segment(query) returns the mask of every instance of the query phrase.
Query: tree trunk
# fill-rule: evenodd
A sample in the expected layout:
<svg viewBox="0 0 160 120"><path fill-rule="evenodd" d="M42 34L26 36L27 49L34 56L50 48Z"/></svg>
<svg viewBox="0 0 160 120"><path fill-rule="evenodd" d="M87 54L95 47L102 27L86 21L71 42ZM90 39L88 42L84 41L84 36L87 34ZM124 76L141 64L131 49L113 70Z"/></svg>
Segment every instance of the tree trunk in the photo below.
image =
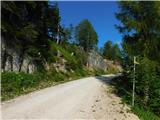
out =
<svg viewBox="0 0 160 120"><path fill-rule="evenodd" d="M19 67L19 73L21 70L24 58L25 49L23 47L21 54L20 53L20 57L19 64L20 62Z"/></svg>
<svg viewBox="0 0 160 120"><path fill-rule="evenodd" d="M2 57L2 71L5 71L5 69L7 57L6 44L4 48L4 54L0 57Z"/></svg>
<svg viewBox="0 0 160 120"><path fill-rule="evenodd" d="M11 70L9 71L13 71L13 56L10 55L9 58L10 68Z"/></svg>
<svg viewBox="0 0 160 120"><path fill-rule="evenodd" d="M144 91L144 104L147 105L149 100L149 86L148 81L146 81Z"/></svg>

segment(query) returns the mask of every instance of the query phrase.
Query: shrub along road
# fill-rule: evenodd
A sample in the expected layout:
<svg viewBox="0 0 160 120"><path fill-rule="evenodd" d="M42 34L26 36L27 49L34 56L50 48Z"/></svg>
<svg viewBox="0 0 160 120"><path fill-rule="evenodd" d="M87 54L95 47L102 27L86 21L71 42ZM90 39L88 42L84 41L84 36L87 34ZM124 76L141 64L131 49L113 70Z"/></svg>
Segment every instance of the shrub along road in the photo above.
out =
<svg viewBox="0 0 160 120"><path fill-rule="evenodd" d="M130 112L130 110L126 105L122 104L120 98L111 92L111 86L108 84L103 82L104 80L107 81L111 80L112 78L118 76L116 75L104 75L106 76L96 77L89 77L66 83L52 87L47 88L39 91L36 91L26 95L18 97L9 101L3 102L1 107L2 109L2 118L5 119L77 119L95 119L116 120L138 120L137 116Z"/></svg>

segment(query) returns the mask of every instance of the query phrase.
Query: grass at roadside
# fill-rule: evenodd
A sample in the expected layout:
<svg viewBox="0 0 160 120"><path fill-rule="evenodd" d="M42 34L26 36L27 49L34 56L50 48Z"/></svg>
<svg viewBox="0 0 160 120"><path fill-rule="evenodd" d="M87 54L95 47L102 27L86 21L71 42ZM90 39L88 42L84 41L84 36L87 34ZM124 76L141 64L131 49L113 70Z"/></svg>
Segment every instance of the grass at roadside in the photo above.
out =
<svg viewBox="0 0 160 120"><path fill-rule="evenodd" d="M31 74L24 73L22 72L18 73L12 72L3 72L1 75L1 100L4 101L11 99L24 94L37 90L48 87L52 86L66 82L89 76L95 76L105 74L103 71L98 70L94 70L90 71L85 69L77 69L76 71L63 73L61 72L57 72L54 70L39 72Z"/></svg>
<svg viewBox="0 0 160 120"><path fill-rule="evenodd" d="M113 92L122 98L123 103L125 103L129 105L130 106L131 106L131 102L132 96L131 98L132 94L131 95L132 91L132 88L129 88L127 85L126 87L125 80L124 76L119 76L121 77L114 78L110 84L114 86L114 88ZM149 110L144 108L144 107L139 104L136 103L134 107L131 107L132 111L141 119L139 120L160 120L160 116L155 115L152 111Z"/></svg>
<svg viewBox="0 0 160 120"><path fill-rule="evenodd" d="M140 120L160 120L160 117L159 117L152 112L148 110L144 109L144 108L137 105L136 106L132 108L132 111L139 116Z"/></svg>

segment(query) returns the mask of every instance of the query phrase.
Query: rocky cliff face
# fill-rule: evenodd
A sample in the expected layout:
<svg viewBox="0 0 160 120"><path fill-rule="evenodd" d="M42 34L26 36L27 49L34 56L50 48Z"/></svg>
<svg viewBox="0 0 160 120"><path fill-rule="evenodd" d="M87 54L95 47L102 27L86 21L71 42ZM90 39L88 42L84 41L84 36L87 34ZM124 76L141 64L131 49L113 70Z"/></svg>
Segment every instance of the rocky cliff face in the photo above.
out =
<svg viewBox="0 0 160 120"><path fill-rule="evenodd" d="M22 51L20 49L9 46L6 46L5 42L2 36L1 41L1 62L2 64L1 68L2 72L7 71L22 72L29 73L33 73L33 72L38 70L38 66L40 66L34 62L33 57L32 59L29 55L25 54L24 53L22 58ZM89 54L87 59L88 63L87 61L88 68L93 69L100 69L107 72L108 68L111 68L112 65L113 67L113 61L109 61L105 59L103 59L103 57L96 52L92 50ZM52 68L55 68L57 72L61 71L62 72L67 72L66 67L67 62L64 58L63 56L59 55L59 61L58 61L54 63L44 63L44 65L43 65L46 70L48 70Z"/></svg>
<svg viewBox="0 0 160 120"><path fill-rule="evenodd" d="M12 71L17 72L34 73L33 72L38 70L38 66L40 66L34 62L33 58L26 54L23 54L23 59L22 56L22 51L19 49L14 47L8 46L6 45L5 40L2 35L1 40L1 59L2 57L1 61L2 65L1 68L2 72L8 71L8 72ZM44 65L43 65L46 70L48 70L52 68L55 68L57 72L61 71L62 72L66 72L66 67L65 65L66 61L63 57L59 56L60 59L61 60L54 63L48 64L49 63L44 63Z"/></svg>
<svg viewBox="0 0 160 120"><path fill-rule="evenodd" d="M122 67L119 65L114 63L114 62L103 58L101 55L94 51L91 51L88 56L88 67L91 69L99 69L105 71L109 71L109 70L114 68L115 69L120 72L122 72Z"/></svg>
<svg viewBox="0 0 160 120"><path fill-rule="evenodd" d="M106 60L105 62L105 58L104 60L103 57L96 52L95 51L91 51L89 54L88 59L88 66L89 68L100 69L106 71L107 71L107 65L108 67Z"/></svg>
<svg viewBox="0 0 160 120"><path fill-rule="evenodd" d="M23 61L21 61L21 51L18 49L13 48L9 47L6 46L3 36L1 39L1 59L2 57L1 62L2 63L1 66L2 64L1 68L2 72L7 71L12 71L19 72L19 71L23 72L30 73L34 72L37 68L33 61L28 55L24 55ZM20 68L21 66L21 70Z"/></svg>

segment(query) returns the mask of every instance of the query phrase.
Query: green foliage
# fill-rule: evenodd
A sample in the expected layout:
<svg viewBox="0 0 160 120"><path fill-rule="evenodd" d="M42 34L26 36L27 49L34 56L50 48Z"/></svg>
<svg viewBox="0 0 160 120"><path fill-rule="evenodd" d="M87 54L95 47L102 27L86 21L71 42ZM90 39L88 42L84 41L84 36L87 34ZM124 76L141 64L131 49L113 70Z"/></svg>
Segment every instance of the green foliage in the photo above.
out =
<svg viewBox="0 0 160 120"><path fill-rule="evenodd" d="M122 97L123 99L121 100L127 103L131 103L131 98L132 86L129 86L128 84L128 80L124 74L122 75L124 76L117 77L112 80L111 85L114 85L116 90L115 92L117 95Z"/></svg>
<svg viewBox="0 0 160 120"><path fill-rule="evenodd" d="M82 48L74 44L66 44L64 47L68 52L72 54L72 57L73 55L77 62L77 68L81 68L85 66L83 65L86 65L87 61L87 53L82 49L80 49Z"/></svg>
<svg viewBox="0 0 160 120"><path fill-rule="evenodd" d="M139 106L136 106L132 108L133 112L138 115L138 116L140 119L141 120L160 120L160 117L159 117L152 112L148 110L146 110Z"/></svg>
<svg viewBox="0 0 160 120"><path fill-rule="evenodd" d="M52 41L49 41L50 49L51 62L56 61L60 62L63 57L66 61L66 63L65 63L68 70L72 69L74 70L78 68L81 68L86 64L87 60L86 62L87 58L87 55L84 50L81 49L81 48L74 44L69 44L59 45ZM57 52L58 51L59 51L61 56L59 59L56 55L57 53Z"/></svg>
<svg viewBox="0 0 160 120"><path fill-rule="evenodd" d="M24 90L32 87L35 87L38 83L40 79L38 75L36 74L32 75L34 74L19 73L9 72L5 72L0 75L2 75L1 84L1 85L2 101L6 99L11 98L18 95L23 94L21 93L26 91Z"/></svg>
<svg viewBox="0 0 160 120"><path fill-rule="evenodd" d="M137 55L146 56L150 59L154 60L158 62L160 61L159 52L159 42L160 34L159 36L160 26L160 19L159 7L159 2L153 1L147 2L149 1L144 2L140 1L129 1L125 2L121 1L120 3L119 1L120 12L116 13L116 17L121 21L121 25L117 25L118 30L123 34L123 47L125 52L130 55Z"/></svg>
<svg viewBox="0 0 160 120"><path fill-rule="evenodd" d="M64 81L65 76L61 73L58 73L54 71L56 70L51 70L53 71L47 72L48 71L37 73L32 74L22 73L8 72L4 72L0 75L2 76L1 83L1 89L2 101L10 99L20 95L23 94L36 90L40 88L42 88L53 85L55 82Z"/></svg>
<svg viewBox="0 0 160 120"><path fill-rule="evenodd" d="M40 89L54 85L72 80L88 76L93 75L100 75L104 72L97 70L93 72L89 71L86 69L78 68L71 72L61 73L63 72L57 72L54 68L47 71L43 71L31 74L19 72L20 73L10 72L3 72L1 75L1 100L3 101L8 100L17 96L24 94Z"/></svg>
<svg viewBox="0 0 160 120"><path fill-rule="evenodd" d="M54 55L58 52L56 51L59 51L61 55L67 62L66 64L67 64L68 69L72 68L70 69L76 69L77 66L78 68L77 63L75 56L72 55L72 52L67 52L69 51L63 48L59 45L58 46L55 42L49 41L50 47L50 51L53 55L51 56L55 57L53 58L57 60L55 61L61 61L59 60L63 58L56 58L58 57Z"/></svg>
<svg viewBox="0 0 160 120"><path fill-rule="evenodd" d="M104 44L103 53L103 55L106 59L113 60L112 53L112 42L110 40L108 41Z"/></svg>
<svg viewBox="0 0 160 120"><path fill-rule="evenodd" d="M90 52L88 51L92 49L97 45L98 39L98 37L96 32L90 22L86 19L82 21L76 28L76 32L75 36L77 41L78 41L78 44L82 47L83 47L86 52Z"/></svg>
<svg viewBox="0 0 160 120"><path fill-rule="evenodd" d="M160 92L160 77L159 73L160 67L159 63L156 62L148 59L149 58L145 58L147 57L139 59L139 62L140 64L136 66L136 86L135 90L136 94L135 95L135 103L139 105L139 106L143 106L143 109L147 109L150 111L151 111L160 116L160 98L159 100ZM123 79L123 82L128 86L123 86L129 93L124 97L124 101L128 103L131 103L132 85L134 75L133 74L133 67L128 67L128 69L125 69L129 72L125 73L124 72L125 76ZM123 83L121 83L120 85L121 87ZM131 102L128 102L129 101Z"/></svg>
<svg viewBox="0 0 160 120"><path fill-rule="evenodd" d="M56 82L61 81L63 81L65 76L61 73L58 73L54 75L54 79Z"/></svg>
<svg viewBox="0 0 160 120"><path fill-rule="evenodd" d="M124 75L113 79L110 84L114 86L115 88L114 93L123 98L122 99L123 102L128 104L131 105L132 97L132 86L131 86L127 83L129 82L127 77L124 73ZM137 114L140 119L141 120L160 120L160 117L155 114L152 110L148 108L143 108L145 107L140 104L138 104L137 101L134 107L133 106L131 110L136 114Z"/></svg>
<svg viewBox="0 0 160 120"><path fill-rule="evenodd" d="M92 72L94 72L95 76L98 76L106 74L105 71L104 71L100 69L96 69Z"/></svg>
<svg viewBox="0 0 160 120"><path fill-rule="evenodd" d="M58 35L63 36L61 35L62 33L62 29L60 25L60 22L61 18L59 14L59 11L58 4L59 3L55 2L52 1L48 3L48 11L46 11L46 12L48 19L47 17L46 22L48 26L48 30L50 38L51 39L54 41L55 41L58 43L62 42L60 40L60 38L58 41L57 37Z"/></svg>
<svg viewBox="0 0 160 120"><path fill-rule="evenodd" d="M159 99L160 93L160 81L159 68L159 64L156 62L150 60L146 58L144 58L139 62L142 63L138 66L137 67L137 72L136 81L137 79L136 85L137 83L136 88L137 88L136 91L138 95L138 97L140 97L137 102L139 102L145 106L149 108L153 111L159 115L160 115L160 97Z"/></svg>
<svg viewBox="0 0 160 120"><path fill-rule="evenodd" d="M107 70L108 75L109 74L114 74L122 72L121 71L120 72L116 65L110 65Z"/></svg>
<svg viewBox="0 0 160 120"><path fill-rule="evenodd" d="M160 97L159 99L160 93L160 77L159 73L160 65L160 56L159 58L160 49L158 49L160 44L159 40L160 36L159 32L160 30L160 22L159 3L155 1L146 2L138 1L128 1L126 2L119 2L120 11L116 15L117 19L119 19L121 23L121 24L117 26L118 30L123 34L123 43L122 43L124 55L124 67L126 74L126 78L128 81L127 80L126 84L131 87L134 75L133 77L133 56L138 56L138 61L140 64L136 66L136 86L135 91L136 89L135 101L139 106L143 106L143 108L153 112L160 116L160 112L159 114L160 108Z"/></svg>
<svg viewBox="0 0 160 120"><path fill-rule="evenodd" d="M2 1L2 34L6 50L12 48L20 52L19 59L19 71L20 73L25 56L30 56L33 61L37 66L39 70L45 69L45 64L47 63L49 64L55 62L62 62L63 57L66 61L67 70L81 68L85 65L87 61L86 56L87 56L86 52L82 48L82 47L88 50L92 48L96 45L98 40L97 35L94 29L89 21L85 20L77 26L77 33L76 35L79 42L80 48L71 41L71 37L73 37L73 26L70 26L70 28L65 28L60 25L61 18L59 14L59 10L57 2L49 2L45 1L37 2L28 2L30 1L21 2L11 1L13 2ZM4 70L7 56L4 49L4 53L2 57L2 67ZM81 32L82 34L85 39L81 39ZM62 56L57 56L59 51ZM87 33L87 38L85 37Z"/></svg>
<svg viewBox="0 0 160 120"><path fill-rule="evenodd" d="M72 24L70 24L70 26L66 28L64 26L62 29L62 39L61 37L62 41L61 39L62 43L63 44L70 43L74 43L75 42L74 37L74 28Z"/></svg>
<svg viewBox="0 0 160 120"><path fill-rule="evenodd" d="M88 71L84 69L80 69L78 68L72 73L70 74L74 74L73 75L75 79L78 78L84 77L89 75Z"/></svg>
<svg viewBox="0 0 160 120"><path fill-rule="evenodd" d="M160 67L159 63L156 62L148 59L148 58L144 57L146 58L142 58L137 61L141 64L137 65L136 66L136 78L135 76L136 81L136 85L135 92L136 92L135 97L135 101L139 106L143 106L143 108L148 109L153 112L160 116L160 98L159 100L160 92L160 77L159 73ZM128 98L130 96L130 99L125 100L127 101L131 101L132 85L134 75L133 74L133 67L128 66L125 70L129 72L125 73L125 77L126 81L124 81L127 86L124 86L125 88L130 94L128 94L128 97L126 95L125 98Z"/></svg>
<svg viewBox="0 0 160 120"><path fill-rule="evenodd" d="M33 58L34 62L38 64L41 63L41 64L47 61L50 60L50 56L49 52L45 52L49 50L48 38L49 39L56 40L57 36L57 34L61 34L56 32L60 29L60 33L61 32L59 11L57 4L52 2L52 4L48 4L48 2L46 1L37 2L33 1L32 2L28 1L21 2L13 1L3 1L2 4L2 36L4 37L5 49L13 48L17 50L21 51L20 56L20 67L19 71L21 71L21 66L23 62L24 56L25 55L31 56ZM6 56L2 56L4 61ZM5 61L1 62L5 63ZM3 66L6 64L1 65Z"/></svg>
<svg viewBox="0 0 160 120"><path fill-rule="evenodd" d="M121 52L117 44L114 44L110 41L108 41L104 44L103 53L104 58L111 60L112 60L116 61L121 62Z"/></svg>

